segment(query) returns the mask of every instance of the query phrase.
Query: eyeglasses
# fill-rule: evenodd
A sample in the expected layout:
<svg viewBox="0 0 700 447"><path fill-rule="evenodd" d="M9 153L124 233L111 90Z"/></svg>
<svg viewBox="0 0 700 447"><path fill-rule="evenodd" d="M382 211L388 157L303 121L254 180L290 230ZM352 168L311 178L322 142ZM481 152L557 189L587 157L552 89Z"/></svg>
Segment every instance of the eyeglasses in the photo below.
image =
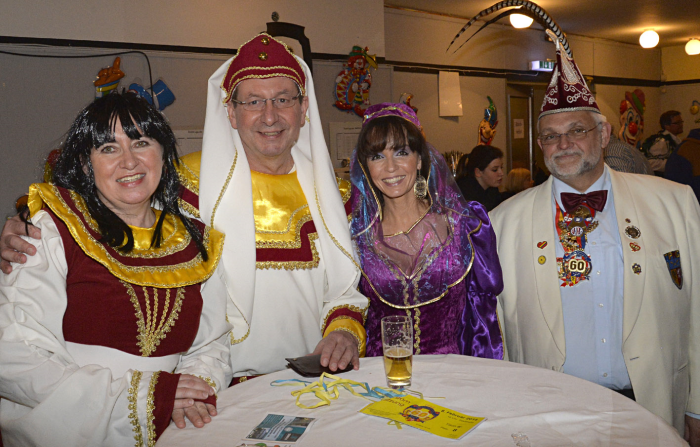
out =
<svg viewBox="0 0 700 447"><path fill-rule="evenodd" d="M271 102L274 108L281 109L291 108L294 104L294 100L295 100L303 96L299 94L292 97L284 95L274 98L267 99L263 98L246 101L239 101L235 99L231 99L231 101L242 106L246 111L261 111L265 110L267 101Z"/></svg>
<svg viewBox="0 0 700 447"><path fill-rule="evenodd" d="M560 142L562 136L566 135L568 139L573 140L581 140L585 138L589 132L593 131L602 123L598 123L593 128L589 129L574 128L564 133L555 133L543 135L539 135L538 138L542 145L552 145L556 144Z"/></svg>

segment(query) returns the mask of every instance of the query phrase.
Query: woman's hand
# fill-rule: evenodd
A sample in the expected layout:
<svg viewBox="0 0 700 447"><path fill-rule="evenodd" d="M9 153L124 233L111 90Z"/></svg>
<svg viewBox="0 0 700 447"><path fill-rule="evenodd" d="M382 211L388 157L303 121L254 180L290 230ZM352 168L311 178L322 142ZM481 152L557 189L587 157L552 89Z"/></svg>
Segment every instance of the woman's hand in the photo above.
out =
<svg viewBox="0 0 700 447"><path fill-rule="evenodd" d="M195 427L200 428L211 421L211 417L217 415L216 406L199 401L214 395L214 389L200 378L188 374L184 374L180 376L176 393L172 419L178 428L183 428L186 426L185 417L191 421Z"/></svg>

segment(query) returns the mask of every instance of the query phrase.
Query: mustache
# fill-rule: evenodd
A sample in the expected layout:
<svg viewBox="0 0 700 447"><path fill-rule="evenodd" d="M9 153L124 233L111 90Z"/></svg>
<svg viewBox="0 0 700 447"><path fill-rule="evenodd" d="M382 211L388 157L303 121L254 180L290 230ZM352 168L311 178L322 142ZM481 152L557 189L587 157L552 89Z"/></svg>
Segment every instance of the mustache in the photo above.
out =
<svg viewBox="0 0 700 447"><path fill-rule="evenodd" d="M583 151L578 149L566 149L568 150L563 150L556 153L551 156L551 159L554 160L558 159L558 158L566 156L575 155L583 156Z"/></svg>

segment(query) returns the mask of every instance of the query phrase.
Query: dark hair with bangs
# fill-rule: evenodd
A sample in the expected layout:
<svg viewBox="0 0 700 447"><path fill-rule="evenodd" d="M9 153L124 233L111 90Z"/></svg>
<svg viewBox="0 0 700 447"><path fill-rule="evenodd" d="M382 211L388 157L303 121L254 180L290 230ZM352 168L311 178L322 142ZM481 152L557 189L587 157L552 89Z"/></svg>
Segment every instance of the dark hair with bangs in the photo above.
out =
<svg viewBox="0 0 700 447"><path fill-rule="evenodd" d="M370 177L367 162L370 157L387 149L387 144L391 141L392 145L391 149L395 151L407 147L419 155L421 162L420 174L428 180L431 166L430 156L426 141L422 133L415 125L403 118L389 115L374 119L363 127L358 138L357 157L367 175L369 183L383 206L383 196Z"/></svg>
<svg viewBox="0 0 700 447"><path fill-rule="evenodd" d="M465 177L475 178L475 174L474 170L478 168L480 171L484 171L493 160L503 158L504 155L502 150L494 146L486 145L478 145L472 149L469 155L465 170L466 170Z"/></svg>
<svg viewBox="0 0 700 447"><path fill-rule="evenodd" d="M126 135L133 140L146 136L158 142L163 148L163 168L160 181L152 197L152 202L156 202L163 208L151 242L151 247L159 247L162 240L162 227L166 214L170 213L180 219L195 242L204 260L209 259L202 241L202 235L189 218L185 217L179 207L178 203L180 184L175 165L179 163L176 148L176 139L164 116L142 98L132 92L112 93L97 99L81 111L71 126L53 171L53 184L75 191L83 198L90 216L97 222L102 238L108 245L126 253L133 249L134 241L132 232L128 225L103 203L98 197L93 170L90 159L91 152L104 144L115 142L115 127L118 118Z"/></svg>

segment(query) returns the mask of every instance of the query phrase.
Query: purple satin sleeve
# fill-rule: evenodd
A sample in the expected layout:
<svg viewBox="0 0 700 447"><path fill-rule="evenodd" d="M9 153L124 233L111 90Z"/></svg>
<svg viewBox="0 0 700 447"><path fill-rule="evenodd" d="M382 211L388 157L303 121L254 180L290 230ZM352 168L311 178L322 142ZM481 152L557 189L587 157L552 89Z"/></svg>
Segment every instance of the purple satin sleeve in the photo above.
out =
<svg viewBox="0 0 700 447"><path fill-rule="evenodd" d="M467 279L467 305L462 313L461 324L464 329L459 341L461 353L472 356L497 359L503 359L503 347L502 336L496 313L497 301L497 295L503 291L503 278L496 248L496 237L486 210L479 202L470 202L469 206L482 223L481 228L470 236L475 254L473 264ZM478 222L470 219L469 227L466 231L476 228Z"/></svg>

